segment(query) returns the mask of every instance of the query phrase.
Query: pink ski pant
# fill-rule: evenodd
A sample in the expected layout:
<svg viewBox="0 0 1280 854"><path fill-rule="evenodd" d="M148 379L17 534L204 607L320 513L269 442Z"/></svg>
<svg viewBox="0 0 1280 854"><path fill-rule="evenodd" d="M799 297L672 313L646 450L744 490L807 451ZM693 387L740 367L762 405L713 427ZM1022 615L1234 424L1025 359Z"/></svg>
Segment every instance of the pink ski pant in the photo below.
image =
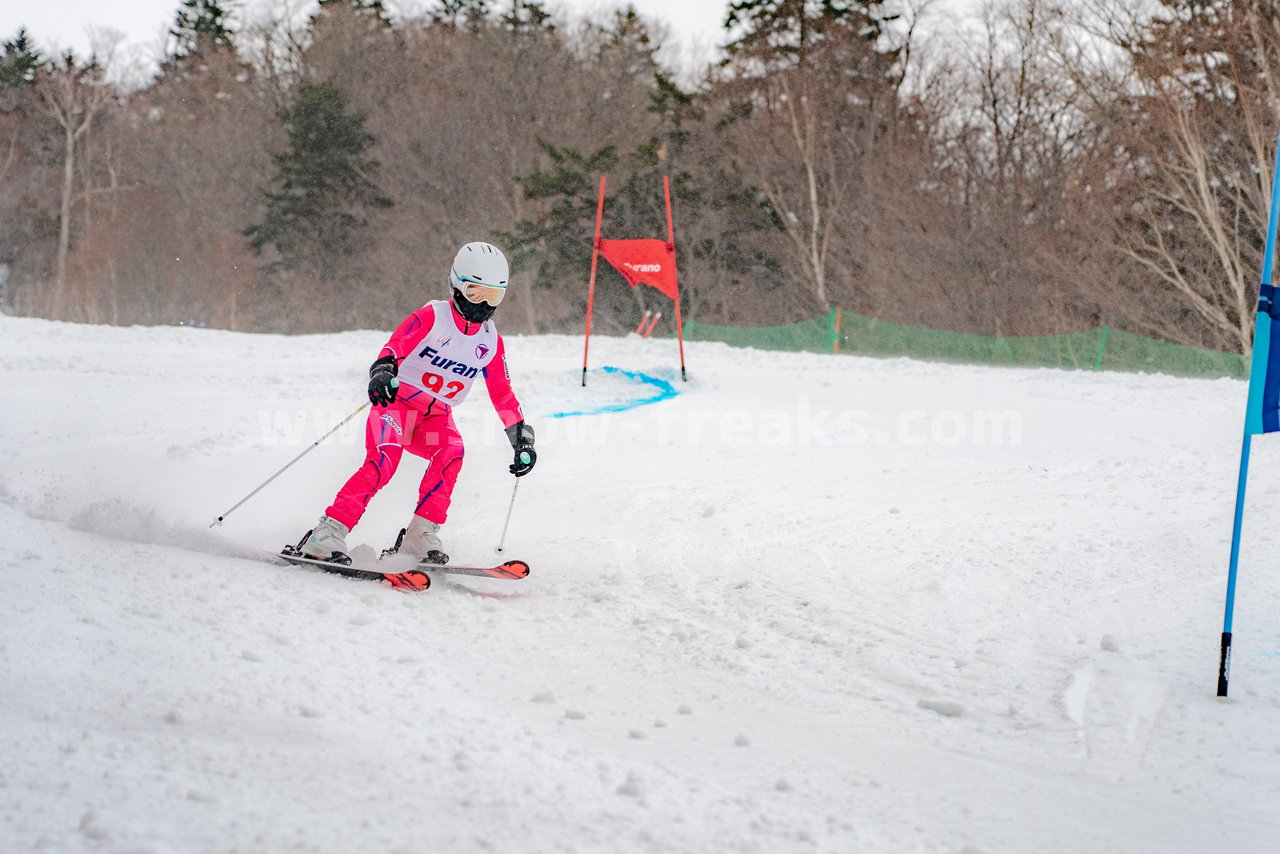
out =
<svg viewBox="0 0 1280 854"><path fill-rule="evenodd" d="M366 460L340 490L325 514L353 529L364 513L371 499L393 476L405 450L428 460L427 468L419 487L419 498L414 513L436 523L445 523L453 490L463 462L464 450L462 438L453 421L450 410L441 404L434 404L441 412L429 414L402 402L397 402L385 407L376 406L371 409L366 426Z"/></svg>

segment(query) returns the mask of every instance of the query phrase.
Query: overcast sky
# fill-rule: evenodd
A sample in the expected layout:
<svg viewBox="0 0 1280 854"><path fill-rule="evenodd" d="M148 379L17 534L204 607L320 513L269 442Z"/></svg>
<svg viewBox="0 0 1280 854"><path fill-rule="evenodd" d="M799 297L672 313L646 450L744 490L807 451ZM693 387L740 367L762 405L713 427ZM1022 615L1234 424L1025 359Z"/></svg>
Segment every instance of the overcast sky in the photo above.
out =
<svg viewBox="0 0 1280 854"><path fill-rule="evenodd" d="M111 43L103 37L112 32L123 37L108 63L116 80L130 86L144 82L152 75L166 45L167 34L182 0L0 0L0 40L12 39L23 25L46 57L70 48L85 58L92 47ZM644 16L667 24L671 36L660 58L665 66L693 81L712 60L725 35L721 26L730 0L630 0ZM928 10L916 39L938 36L945 40L974 23L973 13L985 0L917 0L909 5L925 5ZM227 0L242 25L264 21L287 10L300 18L315 8L317 0ZM627 0L543 0L557 20L588 15L601 21L606 11L624 6ZM432 0L382 0L394 18L413 18L437 4ZM491 0L492 7L501 8L507 0Z"/></svg>
<svg viewBox="0 0 1280 854"><path fill-rule="evenodd" d="M0 39L10 40L23 25L36 43L48 53L70 47L79 54L88 54L92 31L113 30L123 34L125 44L131 47L130 53L153 60L162 54L165 36L181 4L181 0L0 0ZM709 51L716 45L728 0L630 0L643 15L667 21L681 50L701 49ZM243 0L240 8L245 19L255 20L271 9L302 9L314 4L314 0ZM554 12L579 12L605 10L623 5L623 0L547 0L546 7ZM413 17L434 4L429 0L384 0L384 5L394 16ZM490 5L501 7L502 0Z"/></svg>

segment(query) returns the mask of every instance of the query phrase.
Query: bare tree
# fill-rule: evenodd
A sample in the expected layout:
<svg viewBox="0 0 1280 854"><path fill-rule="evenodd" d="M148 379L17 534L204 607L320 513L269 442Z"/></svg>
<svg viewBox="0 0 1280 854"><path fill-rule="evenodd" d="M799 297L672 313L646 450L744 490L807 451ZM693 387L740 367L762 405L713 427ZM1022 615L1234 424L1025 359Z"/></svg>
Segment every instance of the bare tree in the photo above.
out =
<svg viewBox="0 0 1280 854"><path fill-rule="evenodd" d="M45 109L61 130L62 175L60 188L59 229L55 270L54 289L48 310L50 317L59 318L63 316L67 287L68 260L70 252L73 204L76 194L77 153L80 142L89 131L95 120L116 94L105 79L106 67L95 58L81 64L70 51L46 67L36 83Z"/></svg>
<svg viewBox="0 0 1280 854"><path fill-rule="evenodd" d="M1280 6L1272 2L1229 0L1199 4L1159 3L1142 16L1120 0L1097 0L1088 5L1079 23L1094 37L1104 38L1124 60L1094 67L1089 83L1096 104L1095 121L1115 147L1114 167L1106 179L1122 190L1121 205L1114 209L1112 242L1119 254L1162 290L1161 309L1149 298L1125 313L1132 323L1153 334L1183 343L1246 351L1250 345L1262 242L1270 199L1270 179L1280 96Z"/></svg>

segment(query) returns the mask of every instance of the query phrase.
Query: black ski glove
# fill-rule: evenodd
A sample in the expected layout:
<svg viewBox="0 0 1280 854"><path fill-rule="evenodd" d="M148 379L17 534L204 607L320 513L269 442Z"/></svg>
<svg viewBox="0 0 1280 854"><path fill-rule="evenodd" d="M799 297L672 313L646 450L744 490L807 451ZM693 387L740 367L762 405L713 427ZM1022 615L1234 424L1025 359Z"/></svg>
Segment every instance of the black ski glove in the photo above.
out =
<svg viewBox="0 0 1280 854"><path fill-rule="evenodd" d="M369 401L376 406L386 406L396 401L398 389L397 368L395 359L391 356L386 356L375 361L370 368L370 379L368 389Z"/></svg>
<svg viewBox="0 0 1280 854"><path fill-rule="evenodd" d="M537 455L534 449L534 432L532 427L523 421L506 428L506 432L514 452L514 462L509 468L510 472L517 477L521 477L531 472L536 463Z"/></svg>

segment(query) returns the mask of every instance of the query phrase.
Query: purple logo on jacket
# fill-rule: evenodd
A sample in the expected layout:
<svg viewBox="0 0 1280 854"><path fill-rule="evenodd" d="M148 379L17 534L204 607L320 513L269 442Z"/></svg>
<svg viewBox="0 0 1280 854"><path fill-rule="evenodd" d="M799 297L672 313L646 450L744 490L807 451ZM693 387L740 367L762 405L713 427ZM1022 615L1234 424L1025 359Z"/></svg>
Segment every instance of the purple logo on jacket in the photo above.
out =
<svg viewBox="0 0 1280 854"><path fill-rule="evenodd" d="M485 344L479 344L476 348L476 354L478 358L482 359L486 357L490 349Z"/></svg>

